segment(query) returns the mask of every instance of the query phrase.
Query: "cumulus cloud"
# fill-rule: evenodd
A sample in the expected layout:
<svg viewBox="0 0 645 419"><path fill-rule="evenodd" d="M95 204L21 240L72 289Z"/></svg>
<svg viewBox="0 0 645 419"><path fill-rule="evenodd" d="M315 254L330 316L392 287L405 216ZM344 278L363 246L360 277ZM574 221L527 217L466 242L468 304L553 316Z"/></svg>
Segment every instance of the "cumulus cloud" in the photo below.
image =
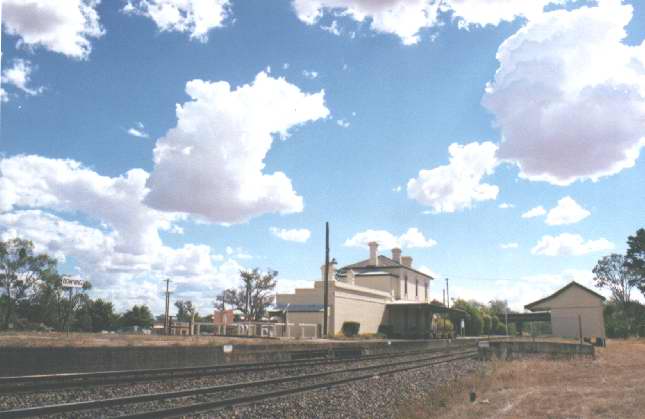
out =
<svg viewBox="0 0 645 419"><path fill-rule="evenodd" d="M294 191L291 181L283 172L263 173L265 157L271 147L274 133L286 138L291 127L326 117L330 113L324 103L324 90L310 95L282 78L273 78L261 71L252 83L232 90L227 82L213 82L194 80L187 83L186 91L192 100L176 107L177 125L156 142L154 150L154 167L147 184L150 189L145 201L151 206L164 211L187 212L219 223L239 223L265 213L291 213L303 211L303 199Z"/></svg>
<svg viewBox="0 0 645 419"><path fill-rule="evenodd" d="M512 21L519 17L529 19L542 13L546 5L565 2L562 0L534 0L528 1L504 0L380 0L293 0L294 9L299 19L309 25L317 24L326 14L339 18L347 17L359 23L369 22L370 29L376 32L397 35L405 45L411 45L420 42L420 30L442 26L443 22L439 12L449 13L462 29L474 26L497 25L504 21ZM321 29L340 36L342 32L338 19L334 19L329 26L320 25Z"/></svg>
<svg viewBox="0 0 645 419"><path fill-rule="evenodd" d="M185 218L182 214L164 213L148 208L142 201L147 191L145 185L148 174L140 169L134 169L119 177L103 176L73 160L53 159L31 155L0 159L0 239L19 237L32 240L38 251L47 252L62 261L71 260L78 274L94 283L93 293L98 296L119 296L120 309L131 303L151 302L156 304L156 296L141 298L141 290L155 288L160 277L171 276L177 282L178 296L188 289L202 289L211 301L216 288L230 287L237 276L231 274L231 257L218 266L213 262L222 259L213 253L209 246L189 243L173 249L162 242L159 231L171 231ZM64 217L80 218L83 222L70 220Z"/></svg>
<svg viewBox="0 0 645 419"><path fill-rule="evenodd" d="M378 242L381 247L386 249L399 248L427 248L437 245L436 241L430 238L426 238L422 232L417 228L413 227L407 230L403 235L396 236L385 230L367 230L356 234L344 242L344 246L351 247L367 247L368 243L373 241Z"/></svg>
<svg viewBox="0 0 645 419"><path fill-rule="evenodd" d="M541 206L539 206L531 209L521 215L521 217L526 219L531 218L542 216L546 214L546 210Z"/></svg>
<svg viewBox="0 0 645 419"><path fill-rule="evenodd" d="M225 21L230 14L230 0L129 0L122 10L127 14L132 14L144 16L153 20L160 31L166 31L189 32L191 38L204 42L208 41L208 32L212 29L224 26Z"/></svg>
<svg viewBox="0 0 645 419"><path fill-rule="evenodd" d="M591 213L580 205L573 199L569 196L566 196L558 201L558 204L548 212L545 223L549 225L557 225L574 224L588 217Z"/></svg>
<svg viewBox="0 0 645 419"><path fill-rule="evenodd" d="M515 205L508 203L504 202L502 203L497 206L501 209L507 209L514 208Z"/></svg>
<svg viewBox="0 0 645 419"><path fill-rule="evenodd" d="M515 242L511 242L507 243L503 243L498 246L502 249L514 249L519 247L519 244Z"/></svg>
<svg viewBox="0 0 645 419"><path fill-rule="evenodd" d="M272 227L271 226L269 230L272 235L286 241L290 241L303 243L307 242L310 237L311 233L308 229L304 228L300 229L287 229Z"/></svg>
<svg viewBox="0 0 645 419"><path fill-rule="evenodd" d="M96 9L99 0L68 0L64 1L50 0L2 0L2 27L7 34L18 37L18 46L33 47L43 47L51 51L79 59L86 59L92 50L91 39L101 37L104 33L99 21L99 16Z"/></svg>
<svg viewBox="0 0 645 419"><path fill-rule="evenodd" d="M632 7L617 0L604 0L595 7L582 7L571 11L559 10L545 13L532 19L528 24L502 43L497 52L499 67L492 82L487 85L483 103L494 115L503 137L497 158L517 164L521 177L536 181L544 181L557 185L567 185L579 180L596 180L619 172L634 165L645 142L645 43L633 47L622 42L626 35L624 28L632 19Z"/></svg>
<svg viewBox="0 0 645 419"><path fill-rule="evenodd" d="M1 81L2 83L11 85L29 95L38 95L44 91L43 87L30 87L31 79L31 75L33 68L30 61L21 59L16 59L12 61L13 66L2 71Z"/></svg>
<svg viewBox="0 0 645 419"><path fill-rule="evenodd" d="M143 123L139 122L137 122L136 126L128 129L127 132L129 135L140 138L149 138L149 134L145 131L145 127Z"/></svg>
<svg viewBox="0 0 645 419"><path fill-rule="evenodd" d="M544 235L531 250L531 254L550 256L579 256L595 252L606 251L610 250L614 248L614 244L603 238L595 240L589 240L585 241L582 236L575 234L564 233L557 236Z"/></svg>
<svg viewBox="0 0 645 419"><path fill-rule="evenodd" d="M430 170L420 170L418 177L409 180L407 186L408 197L415 200L424 205L431 206L435 213L445 212L450 213L471 207L474 202L497 199L499 187L481 182L482 177L492 174L498 163L496 157L497 146L490 142L478 143L474 142L464 145L452 143L448 149L450 156L448 165L440 166Z"/></svg>

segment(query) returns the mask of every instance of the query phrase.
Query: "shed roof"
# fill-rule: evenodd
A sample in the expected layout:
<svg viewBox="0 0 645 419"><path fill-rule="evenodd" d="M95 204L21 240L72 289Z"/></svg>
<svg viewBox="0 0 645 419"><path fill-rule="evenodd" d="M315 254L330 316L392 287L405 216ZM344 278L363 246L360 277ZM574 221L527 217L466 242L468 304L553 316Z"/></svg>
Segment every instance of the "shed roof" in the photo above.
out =
<svg viewBox="0 0 645 419"><path fill-rule="evenodd" d="M320 312L324 310L323 304L298 304L284 303L275 304L273 311L299 312Z"/></svg>
<svg viewBox="0 0 645 419"><path fill-rule="evenodd" d="M558 296L563 293L567 290L574 286L579 288L604 301L606 298L600 294L572 280L570 283L548 296L539 300L533 302L524 306L524 308L529 310L533 310L533 306L534 307L543 303Z"/></svg>

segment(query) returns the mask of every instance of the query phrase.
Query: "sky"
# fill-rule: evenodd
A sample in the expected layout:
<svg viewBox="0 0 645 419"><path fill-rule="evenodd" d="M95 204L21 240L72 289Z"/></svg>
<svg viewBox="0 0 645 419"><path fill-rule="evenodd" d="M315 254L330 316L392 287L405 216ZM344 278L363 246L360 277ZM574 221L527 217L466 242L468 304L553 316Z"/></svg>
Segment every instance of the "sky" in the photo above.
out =
<svg viewBox="0 0 645 419"><path fill-rule="evenodd" d="M60 272L90 280L92 296L111 299L120 311L134 304L148 304L156 314L162 311L165 278L170 278L174 299L190 299L206 314L220 290L238 285L239 269L276 269L280 292L311 285L324 261L324 223L330 222L331 253L341 266L367 258L367 242L377 240L383 255L400 246L415 266L436 276L430 290L440 300L446 277L450 279L450 297L480 300L505 299L516 310L573 280L592 286L594 264L606 254L625 252L627 237L645 225L645 69L645 1L376 0L2 0L2 33L0 175L0 239L19 237L32 240L37 250L57 257Z"/></svg>

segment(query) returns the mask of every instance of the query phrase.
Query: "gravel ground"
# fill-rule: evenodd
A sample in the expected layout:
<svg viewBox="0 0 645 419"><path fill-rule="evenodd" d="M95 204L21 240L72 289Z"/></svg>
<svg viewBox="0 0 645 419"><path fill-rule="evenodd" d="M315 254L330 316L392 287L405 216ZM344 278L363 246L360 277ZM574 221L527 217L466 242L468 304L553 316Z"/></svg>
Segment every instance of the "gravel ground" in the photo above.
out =
<svg viewBox="0 0 645 419"><path fill-rule="evenodd" d="M63 403L125 396L139 394L162 392L225 384L302 374L360 366L374 365L388 361L381 359L378 360L315 366L254 372L245 372L234 374L194 378L178 378L171 380L130 384L97 386L63 390L0 396L0 408L5 409ZM179 403L175 401L143 403L127 407L127 412L168 407ZM87 411L87 417L103 416L126 413L126 410L103 409L99 412L95 411ZM212 400L214 396L197 396L179 401L182 403L192 403L199 401ZM239 395L241 390L217 393L217 398L232 397ZM429 354L410 356L399 359L417 359ZM285 384L281 386L288 386L294 384Z"/></svg>
<svg viewBox="0 0 645 419"><path fill-rule="evenodd" d="M412 400L419 400L436 386L474 372L482 366L477 360L461 360L455 362L437 365L346 384L335 387L286 396L273 400L234 408L220 409L193 416L200 418L249 418L331 418L335 419L348 418L397 418L400 405Z"/></svg>

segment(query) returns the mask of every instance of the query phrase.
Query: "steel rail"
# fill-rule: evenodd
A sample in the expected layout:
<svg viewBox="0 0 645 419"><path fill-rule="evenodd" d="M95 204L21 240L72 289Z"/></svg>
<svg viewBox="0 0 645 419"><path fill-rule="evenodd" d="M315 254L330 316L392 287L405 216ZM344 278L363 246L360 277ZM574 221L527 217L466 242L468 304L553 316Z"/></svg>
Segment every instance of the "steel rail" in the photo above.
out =
<svg viewBox="0 0 645 419"><path fill-rule="evenodd" d="M367 379L374 378L376 374L362 374L362 375L306 385L294 388L290 388L220 400L198 403L190 405L138 413L127 415L118 416L117 419L133 419L156 418L167 417L181 415L219 408L228 407L299 393L324 388L328 388L348 383ZM378 376L384 376L440 364L452 362L465 359L472 359L476 353L464 356L430 362L419 365L410 366L379 372Z"/></svg>
<svg viewBox="0 0 645 419"><path fill-rule="evenodd" d="M189 367L125 370L79 373L69 373L4 377L0 377L0 394L11 394L36 390L69 388L92 384L106 385L116 383L147 381L163 379L186 378L204 376L215 374L230 374L250 371L251 372L284 368L326 364L330 365L360 360L380 359L395 356L409 356L417 354L443 352L450 350L449 348L434 348L432 349L368 355L346 358L335 359L319 358L313 359L250 363L238 363Z"/></svg>
<svg viewBox="0 0 645 419"><path fill-rule="evenodd" d="M206 394L210 394L219 392L273 384L279 384L329 376L336 374L357 372L402 365L424 363L428 361L453 357L457 355L465 355L469 358L477 354L475 349L454 353L440 354L425 358L353 368L338 369L310 374L306 374L262 380L249 381L240 383L228 384L167 392L146 394L80 402L22 408L0 411L0 418L10 418L27 417L58 413L65 413L105 407L119 406L129 404Z"/></svg>

